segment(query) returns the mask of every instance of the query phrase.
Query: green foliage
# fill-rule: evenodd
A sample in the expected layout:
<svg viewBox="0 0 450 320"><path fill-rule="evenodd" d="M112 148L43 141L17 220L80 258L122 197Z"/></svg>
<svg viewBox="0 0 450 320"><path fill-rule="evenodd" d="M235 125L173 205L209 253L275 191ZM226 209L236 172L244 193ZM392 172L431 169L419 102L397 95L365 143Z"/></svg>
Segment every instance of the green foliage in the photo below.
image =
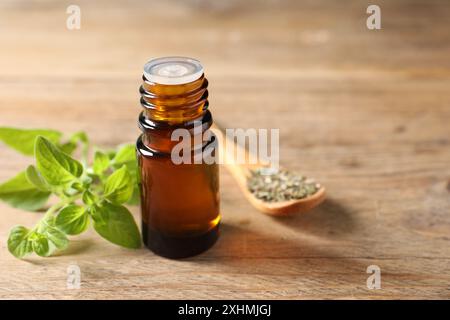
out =
<svg viewBox="0 0 450 320"><path fill-rule="evenodd" d="M125 165L123 165L120 169L116 170L112 175L107 178L105 185L104 194L106 198L113 203L120 204L127 202L131 197L133 193L133 186L131 177Z"/></svg>
<svg viewBox="0 0 450 320"><path fill-rule="evenodd" d="M85 208L81 206L75 205L69 205L60 211L56 218L55 224L59 229L67 234L72 235L76 235L81 233L85 231L89 224L89 216Z"/></svg>
<svg viewBox="0 0 450 320"><path fill-rule="evenodd" d="M24 256L33 251L32 246L32 242L29 238L30 234L30 230L22 226L15 226L11 231L7 243L8 249L15 257L20 258L24 257Z"/></svg>
<svg viewBox="0 0 450 320"><path fill-rule="evenodd" d="M37 168L47 183L54 186L63 186L76 180L83 174L83 166L79 162L63 152L57 147L44 137L40 136L36 138L35 153Z"/></svg>
<svg viewBox="0 0 450 320"><path fill-rule="evenodd" d="M102 237L118 245L129 248L140 248L140 241L139 230L131 214L126 207L106 202L96 208L94 215L94 228Z"/></svg>
<svg viewBox="0 0 450 320"><path fill-rule="evenodd" d="M110 164L110 160L107 154L104 153L100 151L96 151L94 156L94 160L93 167L94 173L101 175L105 171L107 170Z"/></svg>
<svg viewBox="0 0 450 320"><path fill-rule="evenodd" d="M35 139L39 136L44 137L53 143L58 143L62 135L60 132L54 130L40 129L27 130L21 129L4 127L0 127L0 141L2 141L9 146L19 152L25 155L32 156L34 155L34 145Z"/></svg>
<svg viewBox="0 0 450 320"><path fill-rule="evenodd" d="M12 206L23 210L34 211L38 210L45 206L51 193L48 191L42 191L30 182L27 178L26 172L22 172L0 185L0 199Z"/></svg>
<svg viewBox="0 0 450 320"><path fill-rule="evenodd" d="M51 194L59 198L58 202L50 207L40 221L31 229L21 226L14 227L11 231L7 243L8 249L15 257L21 258L33 252L42 257L50 256L57 250L65 250L69 244L68 235L77 235L87 230L91 223L100 236L113 243L128 248L139 248L141 244L139 230L129 210L122 205L126 203L138 204L139 194L137 184L137 164L134 144L122 145L115 150L104 151L97 149L91 167L88 163L89 139L84 132L75 133L66 141L61 141L63 134L53 130L26 130L10 128L0 128L0 141L26 155L35 155L36 165L31 165L24 171L0 185L0 199L16 208L34 211L44 208ZM81 161L76 160L72 156L81 145Z"/></svg>

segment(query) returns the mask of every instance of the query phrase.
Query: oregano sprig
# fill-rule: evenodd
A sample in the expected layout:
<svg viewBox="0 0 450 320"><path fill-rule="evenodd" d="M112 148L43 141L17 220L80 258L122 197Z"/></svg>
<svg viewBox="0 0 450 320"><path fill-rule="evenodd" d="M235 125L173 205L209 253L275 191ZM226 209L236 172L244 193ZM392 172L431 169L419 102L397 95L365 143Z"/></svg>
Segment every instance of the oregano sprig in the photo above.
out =
<svg viewBox="0 0 450 320"><path fill-rule="evenodd" d="M120 145L116 151L96 149L93 161L89 166L88 156L90 147L87 135L83 132L74 133L67 141L61 141L63 134L54 130L27 130L11 128L0 128L0 139L6 144L25 155L34 155L36 163L6 182L0 185L0 199L14 207L27 210L36 211L46 206L50 195L55 195L59 200L48 208L41 220L32 228L17 226L11 230L8 240L8 249L14 256L21 258L33 252L40 256L49 256L57 250L65 250L69 244L68 236L79 235L92 225L99 235L112 243L129 248L138 248L141 244L139 231L133 217L124 204L138 204L139 195L137 184L137 164L134 144ZM81 160L76 160L72 155L81 146ZM34 141L34 152L31 151L31 141Z"/></svg>

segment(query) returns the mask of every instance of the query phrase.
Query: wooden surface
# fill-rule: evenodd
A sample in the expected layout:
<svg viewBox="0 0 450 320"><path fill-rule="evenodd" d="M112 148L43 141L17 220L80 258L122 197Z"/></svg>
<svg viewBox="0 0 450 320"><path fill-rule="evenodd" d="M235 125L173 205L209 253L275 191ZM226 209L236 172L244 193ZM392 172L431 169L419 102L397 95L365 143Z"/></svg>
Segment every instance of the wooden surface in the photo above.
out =
<svg viewBox="0 0 450 320"><path fill-rule="evenodd" d="M450 3L446 1L377 1L382 11L382 30L372 32L365 27L367 1L126 1L78 1L82 14L81 30L66 30L66 8L72 1L33 1L3 0L0 4L0 126L51 127L69 133L85 129L97 145L108 146L135 140L139 133L136 123L140 109L138 90L143 63L150 57L169 55L185 55L199 58L205 66L210 83L211 109L216 120L228 128L280 128L281 164L316 178L327 187L328 198L323 205L306 215L277 219L259 213L247 203L229 174L221 170L222 237L209 252L187 260L173 261L158 257L145 249L130 251L107 243L92 232L74 239L66 253L47 259L31 257L25 261L16 260L7 252L6 241L10 227L17 224L33 225L41 214L29 213L0 204L0 298L68 298L85 299L210 298L303 299L342 298L369 299L450 298ZM0 145L0 181L7 180L31 161ZM67 267L76 263L81 269L81 290L66 289ZM381 269L381 290L369 290L366 286L368 265L378 265ZM139 220L139 208L132 209Z"/></svg>

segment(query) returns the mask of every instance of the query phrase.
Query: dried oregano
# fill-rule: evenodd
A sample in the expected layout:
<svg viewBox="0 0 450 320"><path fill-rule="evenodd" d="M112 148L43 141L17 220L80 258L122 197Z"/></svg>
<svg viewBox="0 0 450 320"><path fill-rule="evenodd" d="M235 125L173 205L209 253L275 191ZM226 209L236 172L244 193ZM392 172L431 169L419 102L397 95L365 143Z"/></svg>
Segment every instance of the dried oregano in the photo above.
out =
<svg viewBox="0 0 450 320"><path fill-rule="evenodd" d="M300 199L302 199L312 195L318 191L320 187L320 184L316 183L313 179L307 178L290 171L282 169L259 168L259 169L250 170L250 175L247 181L247 186L250 192L257 198L266 202L276 202Z"/></svg>

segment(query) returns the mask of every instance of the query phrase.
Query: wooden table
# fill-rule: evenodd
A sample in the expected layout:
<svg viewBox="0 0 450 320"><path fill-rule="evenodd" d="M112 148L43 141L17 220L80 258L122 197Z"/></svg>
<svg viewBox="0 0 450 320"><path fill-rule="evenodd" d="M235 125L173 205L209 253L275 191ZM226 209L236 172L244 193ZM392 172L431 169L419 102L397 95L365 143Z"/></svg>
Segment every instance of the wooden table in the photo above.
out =
<svg viewBox="0 0 450 320"><path fill-rule="evenodd" d="M450 298L450 30L449 26L450 4L446 1L377 1L382 11L382 30L367 30L367 2L307 1L126 1L77 1L82 13L81 30L66 30L67 3L53 0L39 2L8 0L0 3L0 126L49 127L69 133L84 129L97 145L108 146L135 140L139 133L136 123L140 109L138 89L143 65L151 56L182 55L195 57L203 62L210 82L211 109L216 119L229 128L280 128L281 164L316 178L328 188L328 200L309 214L277 220L258 212L247 203L229 174L222 167L221 178L222 237L210 251L188 260L173 261L156 256L144 248L135 251L119 248L101 239L93 232L74 238L68 250L55 257L44 259L33 256L23 261L14 258L7 252L6 241L10 227L17 224L32 226L42 215L0 205L0 298L136 299L161 298L200 298L303 299L344 298L369 299ZM0 181L6 180L30 163L30 159L18 155L2 144L0 148ZM375 264L381 268L381 290L368 290L366 268ZM66 289L67 269L73 263L81 268L81 289ZM139 208L131 209L139 220Z"/></svg>

